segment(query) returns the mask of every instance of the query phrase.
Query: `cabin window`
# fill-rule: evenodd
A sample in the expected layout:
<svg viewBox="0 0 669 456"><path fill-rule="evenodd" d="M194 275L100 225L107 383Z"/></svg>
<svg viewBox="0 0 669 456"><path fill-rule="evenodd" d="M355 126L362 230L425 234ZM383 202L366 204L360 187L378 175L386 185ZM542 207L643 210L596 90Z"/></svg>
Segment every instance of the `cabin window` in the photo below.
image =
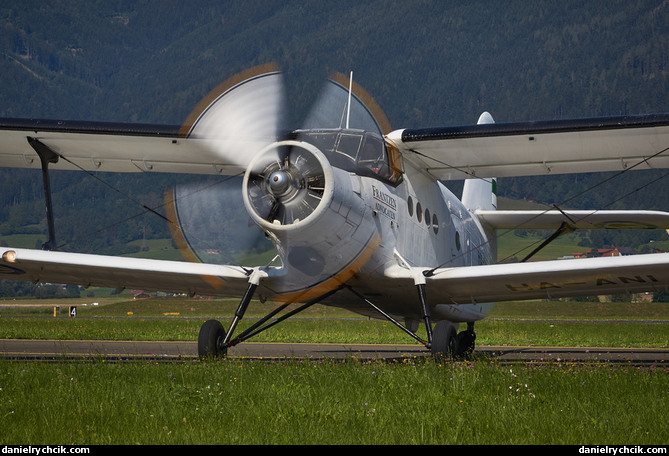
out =
<svg viewBox="0 0 669 456"><path fill-rule="evenodd" d="M308 137L303 138L315 146L320 150L324 152L328 152L334 149L335 144L337 140L338 134L335 132L330 131L328 132L321 132L309 134Z"/></svg>

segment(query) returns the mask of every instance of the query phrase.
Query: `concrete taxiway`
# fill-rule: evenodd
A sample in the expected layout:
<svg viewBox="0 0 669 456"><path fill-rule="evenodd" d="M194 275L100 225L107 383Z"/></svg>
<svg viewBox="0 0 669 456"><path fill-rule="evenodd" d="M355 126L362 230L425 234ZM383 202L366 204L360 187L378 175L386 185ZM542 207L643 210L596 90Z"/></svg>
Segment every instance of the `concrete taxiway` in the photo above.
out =
<svg viewBox="0 0 669 456"><path fill-rule="evenodd" d="M22 360L49 360L87 358L99 358L119 360L143 359L168 360L197 358L197 343L190 341L133 341L17 340L5 339L0 341L0 358ZM347 358L391 360L430 356L428 351L420 345L313 344L297 344L248 342L231 348L228 353L228 358L243 359L288 359L292 358L337 359ZM669 365L669 348L621 348L545 347L477 346L475 354L502 362L609 362L639 364L656 364Z"/></svg>

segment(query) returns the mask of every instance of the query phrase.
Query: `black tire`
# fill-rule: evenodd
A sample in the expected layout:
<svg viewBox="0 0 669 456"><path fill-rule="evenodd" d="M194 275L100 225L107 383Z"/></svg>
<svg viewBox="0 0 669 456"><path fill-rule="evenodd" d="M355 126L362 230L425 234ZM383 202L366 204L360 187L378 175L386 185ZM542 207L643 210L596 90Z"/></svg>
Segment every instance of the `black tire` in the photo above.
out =
<svg viewBox="0 0 669 456"><path fill-rule="evenodd" d="M466 330L459 333L456 338L456 347L454 353L454 357L457 359L466 359L470 357L473 353L475 348L475 342L476 336L473 330Z"/></svg>
<svg viewBox="0 0 669 456"><path fill-rule="evenodd" d="M431 353L436 356L447 357L451 356L455 350L456 342L457 330L453 323L446 321L438 321L434 328L432 336Z"/></svg>
<svg viewBox="0 0 669 456"><path fill-rule="evenodd" d="M222 324L216 320L207 320L201 327L198 338L198 354L200 358L213 358L224 357L228 350L220 348L220 341L225 337L226 333Z"/></svg>

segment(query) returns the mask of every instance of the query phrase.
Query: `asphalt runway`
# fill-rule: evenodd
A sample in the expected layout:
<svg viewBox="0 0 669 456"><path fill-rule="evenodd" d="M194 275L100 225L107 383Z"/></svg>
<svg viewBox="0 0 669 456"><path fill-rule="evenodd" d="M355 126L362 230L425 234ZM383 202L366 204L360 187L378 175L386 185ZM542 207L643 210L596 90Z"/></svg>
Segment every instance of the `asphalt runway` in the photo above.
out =
<svg viewBox="0 0 669 456"><path fill-rule="evenodd" d="M86 341L64 340L19 340L5 339L0 341L0 358L16 360L61 360L92 359L125 360L147 359L164 361L197 358L197 343L189 341L180 342L166 341ZM247 342L228 349L228 357L234 359L291 359L295 358L330 359L356 358L361 359L394 360L430 356L429 352L420 345L311 344L262 343ZM541 347L477 346L475 355L502 362L558 362L648 364L669 365L669 348L634 348L630 349L612 348Z"/></svg>

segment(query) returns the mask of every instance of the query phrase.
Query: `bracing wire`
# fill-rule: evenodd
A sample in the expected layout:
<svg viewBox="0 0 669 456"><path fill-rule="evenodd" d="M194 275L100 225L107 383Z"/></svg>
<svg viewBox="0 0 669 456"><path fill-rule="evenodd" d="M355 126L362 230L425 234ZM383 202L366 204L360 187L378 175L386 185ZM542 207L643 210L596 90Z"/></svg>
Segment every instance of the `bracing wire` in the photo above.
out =
<svg viewBox="0 0 669 456"><path fill-rule="evenodd" d="M610 181L615 179L660 155L668 151L669 147L659 151L648 157L643 158L636 163L612 175L572 196L568 197L558 204L551 205L550 208L538 214L530 220L537 218L551 210L556 209L562 212L560 207L592 191ZM427 158L443 165L459 171L473 178L482 180L490 184L491 180L477 176L470 171L456 167L438 159L426 155L416 150L410 150L414 153L424 158ZM669 176L669 171L661 176L627 193L604 206L608 207L613 204L668 176ZM453 261L453 258L447 262L440 264L440 265L425 272L425 276L433 276L437 270L444 267ZM491 239L464 252L456 258L460 258L490 243ZM497 240L511 232L523 227L519 225L496 235L495 240ZM523 250L543 242L540 240L532 244L507 257L508 258L512 257ZM584 220L592 214L588 214L580 218L579 221ZM548 205L545 202L540 204Z"/></svg>
<svg viewBox="0 0 669 456"><path fill-rule="evenodd" d="M110 224L105 227L90 232L57 246L56 251L72 243L94 235L149 213L154 214L170 224L176 225L177 221L170 219L157 210L165 206L165 202L154 207L150 207L128 194L115 187L95 174L85 169L60 154L59 157L76 167L122 196L144 209L142 212L127 217ZM643 159L636 163L565 199L558 204L554 204L536 216L537 218L551 210L556 209L561 211L560 207L582 196L636 168L669 150L668 147L650 156ZM490 184L491 180L477 176L470 171L453 166L443 161L412 150L413 153L445 166L455 169L472 178L479 179ZM668 172L640 187L636 188L617 198L603 207L607 207L652 184L669 176ZM231 176L226 176L226 179L209 184L198 189L187 195L181 197L185 198L193 194L223 183L242 174ZM497 234L494 240L498 240L512 231L522 228L522 224ZM438 270L453 261L452 259L426 272L426 276L432 275ZM489 244L491 239L482 244L474 247L460 254L460 257L468 254L477 249ZM540 240L520 250L524 250L543 241ZM579 221L586 219L589 215L585 215ZM518 253L510 254L507 258L511 257Z"/></svg>
<svg viewBox="0 0 669 456"><path fill-rule="evenodd" d="M165 206L167 201L153 207L148 206L127 193L122 191L92 172L87 170L73 162L66 157L59 155L59 157L81 170L96 180L114 191L121 196L136 204L140 207L144 209L143 211L108 224L104 227L89 232L56 246L55 250L58 250L71 244L93 236L107 230L149 213L156 215L171 225L178 226L178 222L158 212L159 209ZM181 199L186 198L212 187L222 184L234 178L241 176L244 173L238 173L240 174L228 176L224 179L201 186L197 189L187 194L181 196Z"/></svg>

